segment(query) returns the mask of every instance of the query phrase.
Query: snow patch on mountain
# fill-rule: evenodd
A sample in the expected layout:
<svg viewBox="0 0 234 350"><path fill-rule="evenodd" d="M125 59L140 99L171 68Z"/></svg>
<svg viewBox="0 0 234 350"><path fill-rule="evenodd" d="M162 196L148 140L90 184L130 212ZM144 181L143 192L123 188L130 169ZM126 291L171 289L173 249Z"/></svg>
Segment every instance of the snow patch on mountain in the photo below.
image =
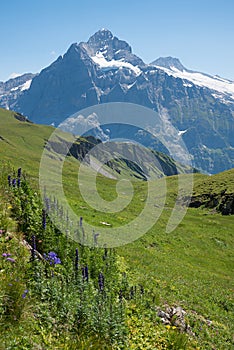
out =
<svg viewBox="0 0 234 350"><path fill-rule="evenodd" d="M136 66L133 66L132 64L121 59L122 60L115 60L113 59L109 61L105 58L102 52L97 52L96 55L91 57L91 58L95 64L96 63L100 68L106 69L110 69L117 68L115 69L122 68L126 68L130 69L134 72L136 76L139 76L141 73L142 72L140 68Z"/></svg>
<svg viewBox="0 0 234 350"><path fill-rule="evenodd" d="M221 78L218 76L212 76L198 72L195 72L189 71L185 69L182 71L175 67L176 66L171 66L170 68L166 68L161 66L155 66L158 68L166 72L168 75L185 80L186 80L185 85L186 84L188 88L190 86L186 83L189 81L198 86L208 88L210 89L226 95L230 98L234 100L234 82L231 81L226 79Z"/></svg>
<svg viewBox="0 0 234 350"><path fill-rule="evenodd" d="M22 91L27 90L29 89L31 85L32 79L29 80L28 79L25 83L15 87L10 90L10 91L14 91L18 90Z"/></svg>
<svg viewBox="0 0 234 350"><path fill-rule="evenodd" d="M32 79L31 79L27 81L21 86L21 91L28 90L30 88L32 81Z"/></svg>
<svg viewBox="0 0 234 350"><path fill-rule="evenodd" d="M187 130L182 130L178 131L178 136L181 136L187 132Z"/></svg>

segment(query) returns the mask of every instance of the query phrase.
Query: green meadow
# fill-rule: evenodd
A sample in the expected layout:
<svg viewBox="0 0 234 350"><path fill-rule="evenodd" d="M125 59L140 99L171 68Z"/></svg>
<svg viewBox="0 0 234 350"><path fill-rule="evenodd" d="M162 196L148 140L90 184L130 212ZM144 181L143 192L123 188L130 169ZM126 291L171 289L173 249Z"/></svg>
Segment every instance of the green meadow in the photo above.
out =
<svg viewBox="0 0 234 350"><path fill-rule="evenodd" d="M193 176L193 195L197 196L206 193L219 193L223 190L234 195L234 169L212 176L200 174L187 174L154 180L157 191L151 199L153 207L164 205L158 219L150 229L135 241L113 249L82 246L56 229L48 218L46 229L41 227L42 205L39 194L39 168L44 146L54 129L48 126L37 125L16 119L13 112L0 110L0 260L0 349L174 349L232 349L234 345L233 334L233 277L234 219L233 215L223 216L212 208L187 208L184 218L172 232L167 233L166 228L178 195L178 179L190 182ZM76 181L80 163L69 155L62 166L62 178L64 191L67 201L78 218L83 217L85 223L96 227L97 232L126 225L140 215L147 200L148 182L131 177L126 168L124 174L131 181L134 194L130 203L118 212L99 211L84 199ZM95 180L99 197L109 202L118 198L118 181L99 174ZM159 310L164 311L173 307L181 307L185 312L184 321L188 328L182 328L175 318L165 325L159 317ZM59 156L54 153L54 158L48 158L48 185L54 194L58 194L59 177L53 173L53 168L59 161ZM26 243L31 245L34 238L37 243L37 249L42 257L50 251L55 251L61 259L61 264L48 264L48 260L32 255L32 249ZM16 177L19 166L23 174L22 187L14 188L8 185L7 176ZM86 190L88 198L92 199L92 190L88 190L92 174L87 170L80 183ZM85 265L91 269L89 282L83 274ZM79 269L75 264L75 248L80 252ZM16 262L7 261L3 253L10 253ZM101 271L105 277L105 294L100 279ZM69 135L60 133L62 138L69 139ZM107 253L108 265L102 255ZM134 227L129 234L134 236ZM26 289L27 296L22 298ZM58 199L63 206L63 199Z"/></svg>

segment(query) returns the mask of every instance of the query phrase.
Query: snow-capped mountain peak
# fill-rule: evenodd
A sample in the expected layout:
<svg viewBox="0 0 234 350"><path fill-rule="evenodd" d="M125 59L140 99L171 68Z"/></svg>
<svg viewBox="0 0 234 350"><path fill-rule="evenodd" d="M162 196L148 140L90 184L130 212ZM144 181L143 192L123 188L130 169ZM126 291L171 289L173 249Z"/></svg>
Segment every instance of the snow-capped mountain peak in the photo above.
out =
<svg viewBox="0 0 234 350"><path fill-rule="evenodd" d="M141 74L141 70L138 66L145 66L144 62L138 57L132 53L132 49L130 45L125 41L121 40L112 34L110 30L106 29L101 29L89 38L88 42L79 44L80 47L85 50L88 55L92 60L92 62L96 64L97 68L106 71L111 70L115 70L125 68L129 69L137 76Z"/></svg>
<svg viewBox="0 0 234 350"><path fill-rule="evenodd" d="M153 62L150 64L157 66L169 69L176 69L182 72L187 70L182 64L178 58L174 58L174 57L169 56L167 57L161 57L157 59Z"/></svg>
<svg viewBox="0 0 234 350"><path fill-rule="evenodd" d="M91 46L95 46L96 44L105 43L103 44L108 43L113 40L114 37L111 31L103 28L104 29L102 29L98 31L89 38L88 43Z"/></svg>
<svg viewBox="0 0 234 350"><path fill-rule="evenodd" d="M89 38L87 45L90 51L92 51L94 55L98 52L102 52L105 55L107 59L112 59L115 54L119 51L123 51L126 53L132 53L132 50L130 45L126 42L117 38L107 29L101 29Z"/></svg>

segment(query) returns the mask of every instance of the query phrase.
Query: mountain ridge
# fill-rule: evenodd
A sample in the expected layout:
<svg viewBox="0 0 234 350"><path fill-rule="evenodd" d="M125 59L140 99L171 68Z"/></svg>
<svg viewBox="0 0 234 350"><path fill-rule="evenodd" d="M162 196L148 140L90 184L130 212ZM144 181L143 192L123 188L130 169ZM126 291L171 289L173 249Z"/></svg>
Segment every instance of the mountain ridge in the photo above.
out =
<svg viewBox="0 0 234 350"><path fill-rule="evenodd" d="M145 63L133 53L130 45L124 41L120 40L107 30L101 30L90 37L87 42L75 43L70 46L67 52L33 78L29 89L22 92L9 107L27 116L32 120L39 123L59 125L65 118L85 108L98 104L113 102L126 102L142 105L158 112L165 110L172 125L176 128L186 144L193 159L193 166L209 173L216 173L234 166L234 83L218 77L192 71L185 68L179 60L171 57L161 60L154 62L150 64ZM4 107L2 102L0 97L0 105Z"/></svg>
<svg viewBox="0 0 234 350"><path fill-rule="evenodd" d="M0 161L7 160L11 162L15 162L19 165L23 161L25 169L33 169L33 173L39 167L41 158L45 145L47 150L49 150L50 156L58 158L64 154L64 149L67 149L67 154L70 158L75 159L81 162L92 148L99 144L103 145L102 150L104 153L109 154L108 148L107 144L103 144L100 140L92 136L76 137L71 147L71 139L70 134L62 131L50 141L50 135L56 130L50 126L40 125L33 123L18 113L11 111L7 111L0 108L0 138L1 148ZM104 164L106 176L109 172L115 180L121 173L125 176L146 181L150 176L149 167L145 158L139 156L139 150L135 152L135 162L126 159L122 156L121 149L121 145L117 144L115 148L115 157ZM196 169L180 164L170 157L160 152L148 150L152 159L155 159L155 162L152 166L151 170L158 179L164 176L170 176L179 174L197 172ZM99 150L95 156L95 149L92 155L93 159L100 157ZM129 151L134 148L134 145L126 145ZM11 132L9 136L9 129Z"/></svg>

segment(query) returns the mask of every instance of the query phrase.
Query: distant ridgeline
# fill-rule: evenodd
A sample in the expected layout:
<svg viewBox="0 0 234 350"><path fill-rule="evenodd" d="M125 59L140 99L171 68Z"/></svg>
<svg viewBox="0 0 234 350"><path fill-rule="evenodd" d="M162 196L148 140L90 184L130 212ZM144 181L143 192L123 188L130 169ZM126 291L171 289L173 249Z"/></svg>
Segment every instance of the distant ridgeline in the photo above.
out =
<svg viewBox="0 0 234 350"><path fill-rule="evenodd" d="M10 80L4 83L0 81L0 106L20 112L34 122L44 124L57 126L69 116L85 108L99 104L114 102L126 102L145 106L159 113L165 112L170 123L178 129L178 136L181 137L193 159L193 166L207 173L214 174L234 167L234 82L215 76L211 76L185 68L178 59L171 57L160 58L151 63L147 64L139 57L132 53L132 48L128 43L115 37L109 30L101 30L96 33L86 42L72 44L66 53L36 75L28 74Z"/></svg>

